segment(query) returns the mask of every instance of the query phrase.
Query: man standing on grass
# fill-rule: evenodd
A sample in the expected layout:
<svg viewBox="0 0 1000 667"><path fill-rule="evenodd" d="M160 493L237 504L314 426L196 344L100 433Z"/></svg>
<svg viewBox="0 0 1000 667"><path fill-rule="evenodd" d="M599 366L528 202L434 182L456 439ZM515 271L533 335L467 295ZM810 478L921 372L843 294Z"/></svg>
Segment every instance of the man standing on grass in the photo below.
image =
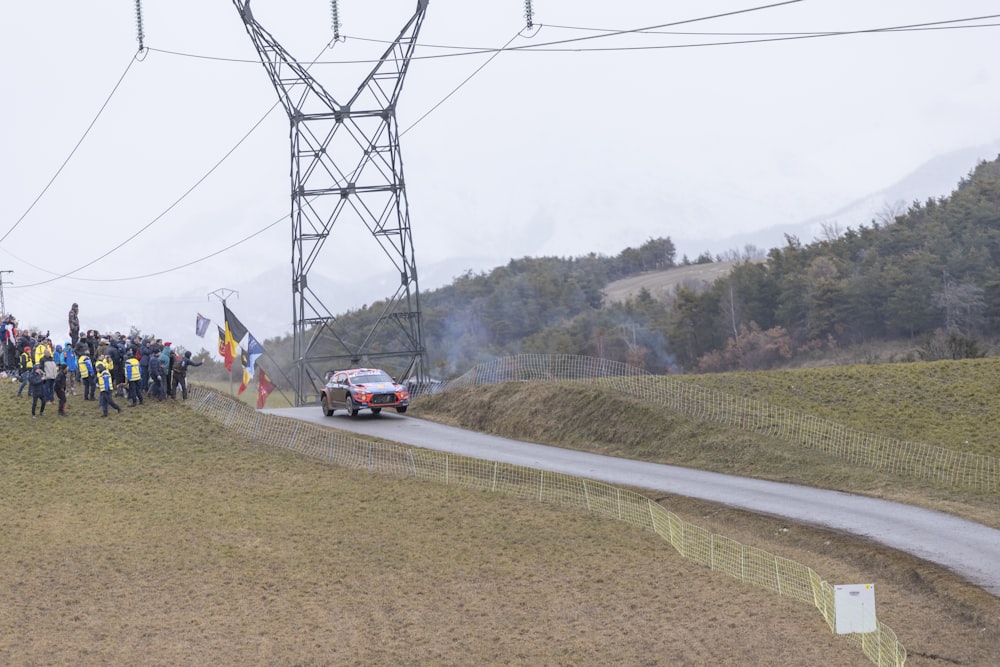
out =
<svg viewBox="0 0 1000 667"><path fill-rule="evenodd" d="M32 398L32 405L31 409L32 419L36 419L36 407L40 401L41 407L37 414L44 414L44 410L46 403L43 371L41 365L34 365L29 374L29 394Z"/></svg>
<svg viewBox="0 0 1000 667"><path fill-rule="evenodd" d="M99 363L97 365L98 382L100 389L100 399L99 403L101 408L103 417L108 417L108 408L112 407L119 413L122 411L113 398L114 384L110 373L103 364Z"/></svg>
<svg viewBox="0 0 1000 667"><path fill-rule="evenodd" d="M125 363L125 375L127 386L127 396L132 407L143 403L143 393L140 385L141 379L141 375L139 362L135 356L136 352L134 348L129 357Z"/></svg>
<svg viewBox="0 0 1000 667"><path fill-rule="evenodd" d="M81 354L78 359L78 367L83 385L84 389L84 400L94 400L96 380L96 374L89 354Z"/></svg>
<svg viewBox="0 0 1000 667"><path fill-rule="evenodd" d="M58 368L57 376L54 383L54 392L59 401L58 410L58 415L66 417L65 407L67 400L66 392L68 371L66 364L60 364Z"/></svg>
<svg viewBox="0 0 1000 667"><path fill-rule="evenodd" d="M169 396L176 399L176 390L179 386L182 390L182 400L186 400L188 396L188 391L186 379L186 374L189 367L196 367L202 365L203 362L197 362L192 359L192 353L189 351L185 351L184 356L175 366L172 375L172 389Z"/></svg>
<svg viewBox="0 0 1000 667"><path fill-rule="evenodd" d="M149 389L149 396L159 401L163 401L165 393L163 390L163 376L162 367L160 359L160 348L154 345L150 350L148 371Z"/></svg>
<svg viewBox="0 0 1000 667"><path fill-rule="evenodd" d="M25 346L19 358L19 369L21 376L21 382L16 396L20 397L25 387L29 385L30 375L34 364L30 346ZM29 388L29 396L31 396L30 387Z"/></svg>

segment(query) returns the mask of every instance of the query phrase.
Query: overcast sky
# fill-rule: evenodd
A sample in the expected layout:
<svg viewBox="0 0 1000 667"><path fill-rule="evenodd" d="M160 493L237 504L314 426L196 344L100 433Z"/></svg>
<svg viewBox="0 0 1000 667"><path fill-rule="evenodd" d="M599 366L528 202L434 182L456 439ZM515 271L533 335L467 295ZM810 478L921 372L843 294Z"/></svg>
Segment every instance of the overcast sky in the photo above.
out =
<svg viewBox="0 0 1000 667"><path fill-rule="evenodd" d="M692 258L711 240L823 215L890 185L934 157L959 149L990 145L999 139L998 27L895 31L792 39L796 34L882 29L1000 14L996 1L804 0L719 18L689 21L761 6L738 1L542 0L533 3L535 29L526 31L523 0L431 0L398 112L414 245L424 291L445 283L465 269L484 270L521 256L613 254L652 237L669 236ZM80 302L82 327L125 331L130 324L193 348L214 348L214 327L204 342L193 335L196 312L221 321L221 305L208 295L218 289L236 290L228 303L259 339L291 332L289 186L288 120L280 107L264 117L277 98L234 6L226 0L152 0L142 1L145 55L139 60L134 2L4 2L0 14L4 26L0 180L0 266L7 309L26 324L64 335L69 304ZM357 88L363 68L336 63L374 57L414 13L416 0L339 0L342 41L325 50L332 37L330 0L254 0L257 19L300 61L312 62L315 78L340 100ZM392 269L371 241L335 226L319 264L338 289L325 303L338 312L389 294L364 276ZM1000 17L945 24L936 27L1000 24ZM494 49L509 43L516 51L470 54L468 48ZM103 259L97 259L140 231L139 235Z"/></svg>

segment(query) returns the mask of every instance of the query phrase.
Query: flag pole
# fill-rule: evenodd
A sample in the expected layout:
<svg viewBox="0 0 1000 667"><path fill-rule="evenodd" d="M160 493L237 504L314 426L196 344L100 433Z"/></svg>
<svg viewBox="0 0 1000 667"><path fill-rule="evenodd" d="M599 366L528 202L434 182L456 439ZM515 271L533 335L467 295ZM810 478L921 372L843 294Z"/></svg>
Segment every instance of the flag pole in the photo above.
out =
<svg viewBox="0 0 1000 667"><path fill-rule="evenodd" d="M227 288L220 288L208 294L209 301L214 296L222 302L223 308L225 313L227 306L227 299L235 294L238 299L238 291ZM231 398L235 396L233 388L233 376L232 365L230 365L229 372L229 390ZM223 317L224 325L225 327L225 317Z"/></svg>

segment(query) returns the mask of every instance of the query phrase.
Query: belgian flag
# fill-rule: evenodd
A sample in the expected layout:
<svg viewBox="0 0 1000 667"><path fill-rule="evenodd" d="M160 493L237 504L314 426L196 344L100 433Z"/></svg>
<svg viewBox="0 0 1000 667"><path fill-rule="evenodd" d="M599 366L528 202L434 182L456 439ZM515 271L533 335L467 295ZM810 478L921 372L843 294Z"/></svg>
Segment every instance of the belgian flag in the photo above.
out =
<svg viewBox="0 0 1000 667"><path fill-rule="evenodd" d="M236 358L240 343L247 333L247 329L229 309L223 302L224 312L225 338L225 345L226 349L223 354L226 369L231 371L233 362Z"/></svg>

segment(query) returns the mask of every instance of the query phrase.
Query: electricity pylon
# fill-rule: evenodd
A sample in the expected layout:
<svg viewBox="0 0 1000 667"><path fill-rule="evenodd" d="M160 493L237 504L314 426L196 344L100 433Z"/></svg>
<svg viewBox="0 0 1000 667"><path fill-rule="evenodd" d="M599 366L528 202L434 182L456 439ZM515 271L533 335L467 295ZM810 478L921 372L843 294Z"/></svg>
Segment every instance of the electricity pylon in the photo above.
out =
<svg viewBox="0 0 1000 667"><path fill-rule="evenodd" d="M418 0L415 12L349 100L338 102L254 19L249 0L233 0L291 123L292 275L295 405L316 401L327 370L363 364L380 365L391 371L400 381L412 377L423 378L427 369L426 351L422 340L418 282L395 110L429 0ZM308 276L335 224L364 224L399 275L399 285L383 306L374 310L367 334L353 341L309 284ZM358 249L340 249L341 256L356 255Z"/></svg>

